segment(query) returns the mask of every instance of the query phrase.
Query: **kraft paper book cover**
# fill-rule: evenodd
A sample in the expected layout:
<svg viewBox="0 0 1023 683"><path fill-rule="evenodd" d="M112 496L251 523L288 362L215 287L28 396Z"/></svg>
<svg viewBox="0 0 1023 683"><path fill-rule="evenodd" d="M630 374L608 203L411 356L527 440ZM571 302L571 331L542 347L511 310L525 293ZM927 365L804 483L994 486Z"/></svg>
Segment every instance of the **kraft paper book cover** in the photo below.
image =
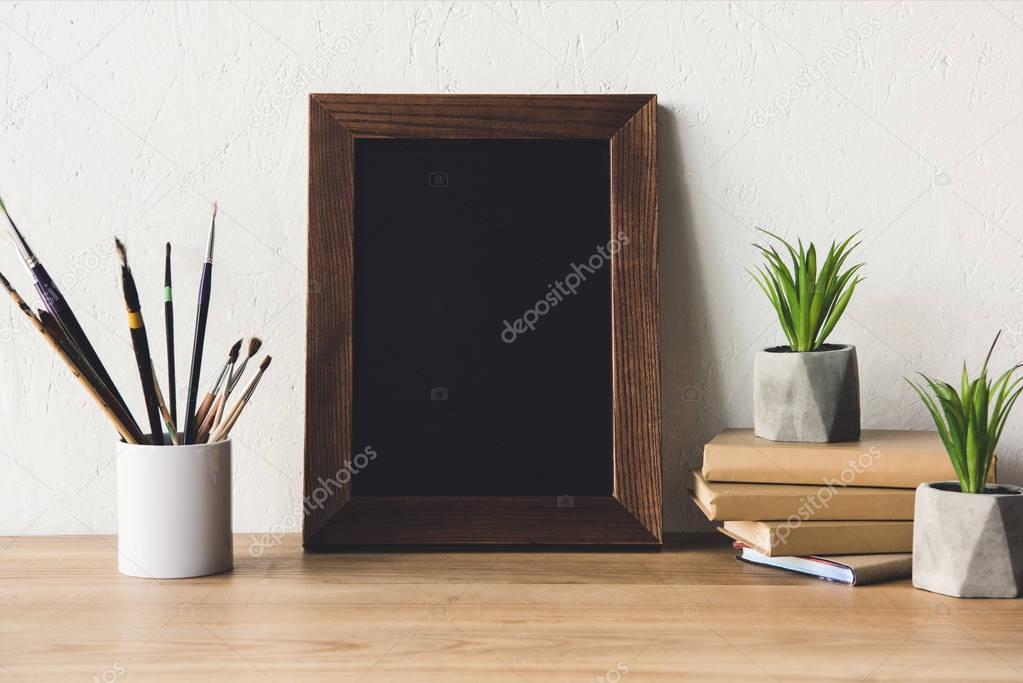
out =
<svg viewBox="0 0 1023 683"><path fill-rule="evenodd" d="M915 490L911 489L773 484L759 484L724 482L708 482L699 470L694 470L692 496L695 503L710 521L739 520L787 520L794 516L801 519L827 520L913 520Z"/></svg>
<svg viewBox="0 0 1023 683"><path fill-rule="evenodd" d="M745 544L767 556L899 553L912 552L913 534L913 523L909 521L807 521L796 524L784 522L727 521L718 529L735 540Z"/></svg>
<svg viewBox="0 0 1023 683"><path fill-rule="evenodd" d="M957 478L937 432L890 430L864 430L859 441L835 443L808 443L776 442L755 437L752 429L729 429L718 435L705 446L702 473L706 481L910 488L926 481L945 481Z"/></svg>

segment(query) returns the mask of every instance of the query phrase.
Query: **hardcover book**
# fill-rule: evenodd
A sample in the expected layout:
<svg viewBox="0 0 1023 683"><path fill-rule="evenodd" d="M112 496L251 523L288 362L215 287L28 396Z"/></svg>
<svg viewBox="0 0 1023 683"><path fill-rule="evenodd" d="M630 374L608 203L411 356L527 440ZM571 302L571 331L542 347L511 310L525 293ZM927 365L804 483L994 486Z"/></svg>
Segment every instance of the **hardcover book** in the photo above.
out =
<svg viewBox="0 0 1023 683"><path fill-rule="evenodd" d="M725 521L719 530L733 539L753 548L762 554L773 557L778 556L898 553L912 552L913 521L807 521L796 524L785 522Z"/></svg>
<svg viewBox="0 0 1023 683"><path fill-rule="evenodd" d="M792 556L770 557L740 543L736 543L737 559L752 564L777 569L851 586L908 578L912 575L912 553L877 554L872 555Z"/></svg>
<svg viewBox="0 0 1023 683"><path fill-rule="evenodd" d="M693 470L692 498L701 511L712 521L737 520L788 520L792 518L812 520L913 520L915 489L778 484L759 484L707 481L699 470Z"/></svg>
<svg viewBox="0 0 1023 683"><path fill-rule="evenodd" d="M922 482L953 480L957 477L937 432L888 430L864 430L859 441L835 443L806 443L776 442L755 437L752 429L730 429L721 433L705 446L702 473L706 481L910 488L914 488Z"/></svg>

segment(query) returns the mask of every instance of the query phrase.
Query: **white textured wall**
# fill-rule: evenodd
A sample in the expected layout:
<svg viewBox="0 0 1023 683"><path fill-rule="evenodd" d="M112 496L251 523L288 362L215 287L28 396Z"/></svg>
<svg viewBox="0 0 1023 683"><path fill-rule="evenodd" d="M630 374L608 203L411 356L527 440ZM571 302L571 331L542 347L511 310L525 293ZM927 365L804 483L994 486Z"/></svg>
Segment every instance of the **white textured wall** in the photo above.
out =
<svg viewBox="0 0 1023 683"><path fill-rule="evenodd" d="M163 240L175 243L180 365L190 351L196 282L211 198L222 205L210 347L225 348L238 336L259 333L276 362L238 431L235 511L238 530L264 530L293 516L300 498L304 356L304 270L308 92L525 93L655 93L659 96L666 528L704 528L684 498L685 472L700 462L701 443L722 427L749 425L753 351L781 340L771 310L747 279L754 225L821 241L862 228L868 277L832 338L859 346L865 424L869 427L928 427L923 410L899 377L918 369L948 376L964 356L975 366L998 327L1010 333L996 356L998 367L1023 356L1021 188L1023 175L1023 3L400 3L16 3L0 4L0 192L72 302L124 391L136 385L110 236L126 234L157 349L161 344L160 275ZM0 534L111 532L115 522L112 432L54 357L5 304L0 307ZM1002 472L1018 483L1022 477L1023 416L1015 417L1004 438ZM30 283L10 245L0 247L0 267L28 295Z"/></svg>

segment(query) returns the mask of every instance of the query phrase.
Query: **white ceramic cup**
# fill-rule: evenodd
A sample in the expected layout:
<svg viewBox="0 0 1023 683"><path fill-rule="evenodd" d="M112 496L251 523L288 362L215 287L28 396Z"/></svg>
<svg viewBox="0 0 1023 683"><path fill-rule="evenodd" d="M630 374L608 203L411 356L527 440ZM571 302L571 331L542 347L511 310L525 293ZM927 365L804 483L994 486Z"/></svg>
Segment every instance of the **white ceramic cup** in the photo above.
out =
<svg viewBox="0 0 1023 683"><path fill-rule="evenodd" d="M120 443L117 456L118 570L128 576L162 579L196 577L228 571L233 567L231 495L231 442L227 440L217 443L180 446L157 446Z"/></svg>

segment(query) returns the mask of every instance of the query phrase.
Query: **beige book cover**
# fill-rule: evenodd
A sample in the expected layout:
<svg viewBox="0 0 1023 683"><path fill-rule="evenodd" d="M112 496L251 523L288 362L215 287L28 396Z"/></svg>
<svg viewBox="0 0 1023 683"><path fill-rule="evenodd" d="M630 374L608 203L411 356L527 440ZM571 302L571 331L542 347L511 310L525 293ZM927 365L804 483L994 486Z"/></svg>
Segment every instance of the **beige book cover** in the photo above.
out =
<svg viewBox="0 0 1023 683"><path fill-rule="evenodd" d="M912 552L913 521L807 521L795 524L785 522L725 521L719 531L767 556L901 553Z"/></svg>
<svg viewBox="0 0 1023 683"><path fill-rule="evenodd" d="M752 429L730 429L721 433L705 446L702 473L706 481L910 488L924 482L955 480L955 473L937 432L890 430L863 430L858 441L834 443L806 443L776 442L755 437Z"/></svg>
<svg viewBox="0 0 1023 683"><path fill-rule="evenodd" d="M724 482L708 482L698 470L694 470L692 496L695 503L710 521L739 520L913 520L915 490L909 489L778 484L759 484Z"/></svg>

